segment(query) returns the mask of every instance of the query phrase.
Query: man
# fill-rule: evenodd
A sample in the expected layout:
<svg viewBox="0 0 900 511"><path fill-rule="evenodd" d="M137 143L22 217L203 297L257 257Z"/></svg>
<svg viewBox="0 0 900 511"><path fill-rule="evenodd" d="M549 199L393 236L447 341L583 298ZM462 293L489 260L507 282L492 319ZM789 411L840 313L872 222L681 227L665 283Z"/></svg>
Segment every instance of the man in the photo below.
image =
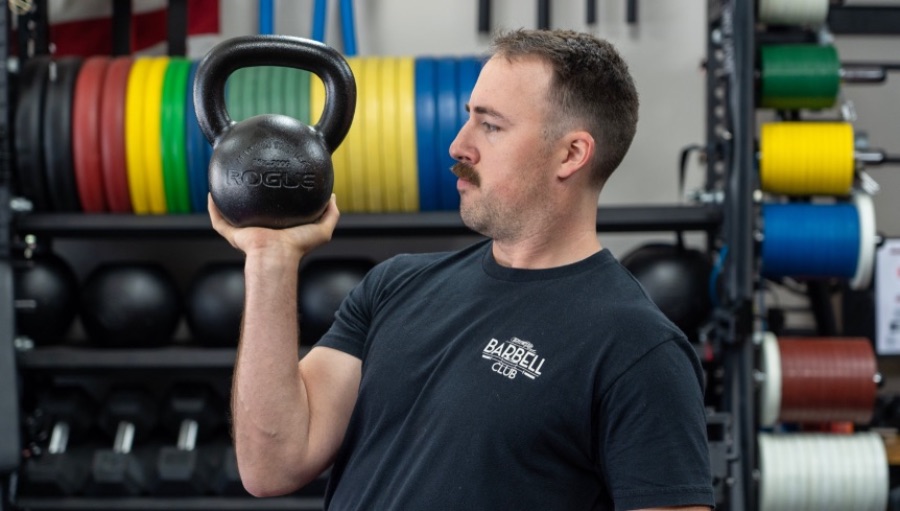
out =
<svg viewBox="0 0 900 511"><path fill-rule="evenodd" d="M706 509L713 504L699 361L682 333L659 312L636 282L600 244L596 234L597 199L603 185L626 153L636 130L638 97L625 63L610 44L576 32L519 30L498 37L467 104L470 116L451 146L464 224L489 238L456 253L399 255L377 266L343 303L331 331L297 364L296 273L301 259L330 238L339 216L335 198L317 223L279 231L228 226L210 200L212 224L232 245L245 252L246 303L232 398L235 442L243 485L259 497L292 492L332 467L325 508L332 510L507 510Z"/></svg>

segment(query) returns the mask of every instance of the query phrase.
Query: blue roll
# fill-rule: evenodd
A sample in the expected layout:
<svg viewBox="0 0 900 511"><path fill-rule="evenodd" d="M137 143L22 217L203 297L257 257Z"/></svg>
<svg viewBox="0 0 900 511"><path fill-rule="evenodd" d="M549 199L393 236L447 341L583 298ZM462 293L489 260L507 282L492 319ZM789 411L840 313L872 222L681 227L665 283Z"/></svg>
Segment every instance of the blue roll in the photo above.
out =
<svg viewBox="0 0 900 511"><path fill-rule="evenodd" d="M764 239L762 243L762 275L769 278L791 277L798 279L840 278L851 279L857 271L861 241L860 219L856 206L847 202L832 205L814 204L763 204Z"/></svg>
<svg viewBox="0 0 900 511"><path fill-rule="evenodd" d="M438 194L437 127L436 83L437 77L435 60L427 57L418 57L415 62L416 141L418 172L420 211L435 211L439 209Z"/></svg>

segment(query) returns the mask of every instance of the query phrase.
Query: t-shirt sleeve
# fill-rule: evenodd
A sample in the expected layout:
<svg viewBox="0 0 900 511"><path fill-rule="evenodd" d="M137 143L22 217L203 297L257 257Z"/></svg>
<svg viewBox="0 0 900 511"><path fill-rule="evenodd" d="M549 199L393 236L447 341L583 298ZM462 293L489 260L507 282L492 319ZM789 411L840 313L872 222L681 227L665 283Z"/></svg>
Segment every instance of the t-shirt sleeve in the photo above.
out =
<svg viewBox="0 0 900 511"><path fill-rule="evenodd" d="M650 507L690 505L714 505L700 365L688 342L675 340L661 343L643 356L623 373L602 396L597 410L599 427L597 441L599 469L606 479L617 509L636 509Z"/></svg>
<svg viewBox="0 0 900 511"><path fill-rule="evenodd" d="M346 296L335 314L334 321L328 331L316 342L315 347L327 347L339 350L361 359L364 358L365 347L372 316L372 298L376 292L376 285L384 268L384 263L372 269Z"/></svg>

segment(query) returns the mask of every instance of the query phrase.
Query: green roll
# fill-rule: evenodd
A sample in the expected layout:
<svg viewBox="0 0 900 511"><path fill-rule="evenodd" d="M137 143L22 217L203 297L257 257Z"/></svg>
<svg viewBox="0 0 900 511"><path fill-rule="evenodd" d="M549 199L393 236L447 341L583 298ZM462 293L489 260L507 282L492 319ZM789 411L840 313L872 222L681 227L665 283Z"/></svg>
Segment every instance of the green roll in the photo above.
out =
<svg viewBox="0 0 900 511"><path fill-rule="evenodd" d="M788 109L821 109L833 106L838 95L840 84L840 64L836 49L832 46L825 46L810 44L792 44L790 45L763 45L760 50L761 83L760 98L760 105L765 108Z"/></svg>

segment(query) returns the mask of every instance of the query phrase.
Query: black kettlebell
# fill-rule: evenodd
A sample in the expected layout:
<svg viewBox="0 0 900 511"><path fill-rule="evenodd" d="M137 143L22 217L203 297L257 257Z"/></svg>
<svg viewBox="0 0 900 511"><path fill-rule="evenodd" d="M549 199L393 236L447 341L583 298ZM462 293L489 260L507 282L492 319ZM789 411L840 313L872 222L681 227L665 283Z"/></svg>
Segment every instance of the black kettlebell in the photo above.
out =
<svg viewBox="0 0 900 511"><path fill-rule="evenodd" d="M215 46L199 63L193 90L193 99L200 128L214 148L208 171L210 194L222 214L232 225L283 228L315 221L325 210L333 189L333 170L331 154L343 140L351 127L356 105L356 83L349 66L339 52L319 42L297 37L277 35L253 35L231 38ZM226 111L225 84L231 74L242 67L281 66L307 70L319 76L324 82L326 97L323 114L314 127L284 115L268 114L255 116L235 123Z"/></svg>

